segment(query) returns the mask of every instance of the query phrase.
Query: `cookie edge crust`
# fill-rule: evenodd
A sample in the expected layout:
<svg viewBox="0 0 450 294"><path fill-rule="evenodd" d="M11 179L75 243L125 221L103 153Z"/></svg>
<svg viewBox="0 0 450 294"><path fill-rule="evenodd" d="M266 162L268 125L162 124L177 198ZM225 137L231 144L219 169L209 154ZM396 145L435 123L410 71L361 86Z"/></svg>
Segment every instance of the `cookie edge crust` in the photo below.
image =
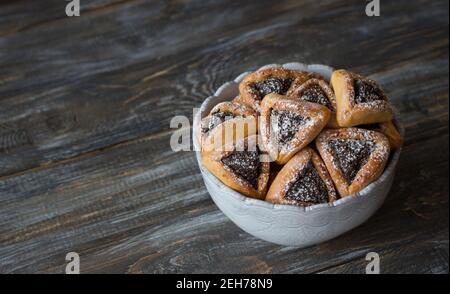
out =
<svg viewBox="0 0 450 294"><path fill-rule="evenodd" d="M297 175L306 165L310 161L311 161L318 174L325 185L327 189L328 199L327 203L332 203L338 199L336 191L332 180L325 165L319 155L311 148L307 147L296 154L284 165L275 178L269 188L265 200L274 204L283 204L301 206L309 206L314 204L305 203L300 201L285 199L285 195L288 191L288 187L287 183L291 183L295 179Z"/></svg>
<svg viewBox="0 0 450 294"><path fill-rule="evenodd" d="M331 79L331 85L336 97L336 118L337 122L340 127L353 127L359 125L386 122L393 119L393 111L390 105L389 100L385 93L376 82L366 77L341 69L333 72ZM356 104L354 101L355 95L353 83L356 78L376 85L381 91L383 95L383 100L376 102L376 109L368 103Z"/></svg>
<svg viewBox="0 0 450 294"><path fill-rule="evenodd" d="M390 146L388 138L383 134L379 132L357 128L345 128L343 129L328 129L322 132L316 139L316 147L323 160L332 179L341 197L346 197L360 191L378 178L383 172L389 158L390 152ZM328 143L329 139L342 139L373 140L375 143L375 149L370 155L367 161L360 169L351 183L348 183L339 167L335 164L333 155L330 153Z"/></svg>

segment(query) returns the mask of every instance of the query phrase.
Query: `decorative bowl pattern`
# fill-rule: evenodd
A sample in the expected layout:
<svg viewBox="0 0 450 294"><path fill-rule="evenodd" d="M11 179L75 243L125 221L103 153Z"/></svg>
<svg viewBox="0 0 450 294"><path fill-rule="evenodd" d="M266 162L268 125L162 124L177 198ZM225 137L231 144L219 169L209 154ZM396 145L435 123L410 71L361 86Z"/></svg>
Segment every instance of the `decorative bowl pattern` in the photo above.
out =
<svg viewBox="0 0 450 294"><path fill-rule="evenodd" d="M332 239L358 226L364 222L377 211L384 201L392 185L397 164L401 150L396 150L392 154L384 173L374 182L358 193L338 200L331 204L320 204L304 208L290 205L276 205L260 200L246 197L228 187L202 166L200 152L196 151L196 156L204 181L205 185L213 200L223 213L228 217L238 226L250 234L264 240L281 245L301 247L306 247ZM197 138L198 127L202 117L207 115L214 105L221 102L232 100L238 93L238 84L249 72L244 72L233 81L225 83L217 90L213 96L207 98L201 106L200 110L194 118L193 138L195 150L200 150ZM303 70L319 73L329 80L333 71L331 67L317 64L309 65L298 63L289 63L281 65L273 64L265 66L261 68L279 66L290 69Z"/></svg>

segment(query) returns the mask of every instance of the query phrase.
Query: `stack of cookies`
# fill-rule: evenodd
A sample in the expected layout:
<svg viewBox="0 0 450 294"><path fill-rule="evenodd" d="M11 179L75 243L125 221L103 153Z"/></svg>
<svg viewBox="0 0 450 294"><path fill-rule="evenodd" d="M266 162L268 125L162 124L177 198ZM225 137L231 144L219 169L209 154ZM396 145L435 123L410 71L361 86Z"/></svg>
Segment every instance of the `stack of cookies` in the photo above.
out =
<svg viewBox="0 0 450 294"><path fill-rule="evenodd" d="M201 122L201 151L203 165L226 185L244 195L278 204L287 204L306 206L330 202L353 194L363 189L382 174L392 150L399 148L402 144L402 139L393 122L393 112L387 96L376 82L366 77L344 70L337 70L333 72L330 83L319 74L281 68L268 68L251 73L244 78L239 86L239 95L231 101L218 103Z"/></svg>

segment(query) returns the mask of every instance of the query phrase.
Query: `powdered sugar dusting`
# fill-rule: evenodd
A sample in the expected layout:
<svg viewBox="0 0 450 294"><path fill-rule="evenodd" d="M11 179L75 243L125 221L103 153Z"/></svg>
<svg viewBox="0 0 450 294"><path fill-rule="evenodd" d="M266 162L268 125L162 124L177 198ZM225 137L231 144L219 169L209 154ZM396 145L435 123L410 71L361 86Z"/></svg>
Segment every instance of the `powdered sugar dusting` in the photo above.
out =
<svg viewBox="0 0 450 294"><path fill-rule="evenodd" d="M202 133L207 133L225 121L230 119L243 117L241 116L235 116L233 113L229 112L215 112L217 113L212 113L209 117L205 118L202 122Z"/></svg>
<svg viewBox="0 0 450 294"><path fill-rule="evenodd" d="M389 156L390 150L389 142L383 134L373 131L357 128L342 128L344 129L328 130L326 131L316 139L328 150L327 152L334 158L329 162L334 170L342 170L338 160L336 160L333 151L328 143L333 140L338 140L342 139L359 141L364 142L373 142L369 156L367 160L359 169L353 180L357 177L362 176L371 176L368 174L374 171L369 169L364 169L365 164L367 164L369 160L373 163L380 166L384 166ZM345 178L343 171L342 174Z"/></svg>
<svg viewBox="0 0 450 294"><path fill-rule="evenodd" d="M258 184L258 179L260 172L261 167L261 163L259 159L259 151L235 151L222 159L222 163L226 166L231 169L231 171L239 176L245 180L249 183L257 190Z"/></svg>
<svg viewBox="0 0 450 294"><path fill-rule="evenodd" d="M362 166L364 166L373 150L375 146L374 142L369 140L367 141L352 139L333 139L328 142L329 146L338 166L339 166L342 172L348 183L351 183Z"/></svg>
<svg viewBox="0 0 450 294"><path fill-rule="evenodd" d="M325 120L329 114L319 104L334 112L336 111L336 99L332 88L309 78L300 76L298 71L291 71L275 68L271 68L260 72L254 72L240 83L240 92L247 100L236 100L236 105L246 105L253 110L252 116L256 118L262 98L271 93L287 95L285 98L274 95L272 104L264 109L265 116L259 120L264 144L262 151L239 151L225 152L218 158L233 179L264 193L262 189L258 190L258 182L263 175L269 172L268 163L261 159L261 154L272 151L274 141L280 157L276 157L278 162L285 162L314 139L326 124ZM332 194L336 195L331 177L324 175L324 171L319 167L323 165L325 172L327 167L335 167L341 174L349 185L354 181L355 185L370 178L370 173L381 173L390 151L389 144L385 144L384 139L379 137L380 133L355 128L337 129L338 133L327 138L327 157L332 163L316 163L322 160L309 161L301 172L292 175L284 188L285 199L292 204L297 201L309 205L328 202ZM345 84L344 98L359 111L389 111L388 98L376 82L364 77L348 72L343 76ZM202 119L202 133L207 133L228 119L243 118L250 114L237 112L232 108L222 108L215 112L211 111L204 124ZM297 86L294 82L298 79L302 80ZM310 107L314 102L316 107ZM364 168L370 160L370 165ZM343 135L339 136L341 130Z"/></svg>
<svg viewBox="0 0 450 294"><path fill-rule="evenodd" d="M261 99L268 94L273 93L281 94L285 94L288 90L293 80L292 78L283 78L269 77L267 79L253 83L250 87L251 91L252 91L256 94L259 99Z"/></svg>
<svg viewBox="0 0 450 294"><path fill-rule="evenodd" d="M298 100L290 99L279 99L276 103L278 106L282 104L281 111L290 112L306 117L303 123L297 127L292 138L284 143L278 140L278 134L279 128L277 123L271 117L272 110L280 107L275 105L272 109L261 118L261 128L263 141L273 159L278 158L279 155L284 156L297 151L304 147L314 139L326 123L326 115L328 114L323 111L312 111L313 108L322 107L309 102L299 102Z"/></svg>
<svg viewBox="0 0 450 294"><path fill-rule="evenodd" d="M373 83L371 83L367 81L356 79L354 82L354 87L355 95L354 99L357 104L365 103L369 103L377 101L384 100L384 96L378 86Z"/></svg>
<svg viewBox="0 0 450 294"><path fill-rule="evenodd" d="M310 119L310 118L302 116L297 113L279 110L271 110L271 123L272 129L277 138L276 138L278 143L285 144L290 141L303 125L305 125Z"/></svg>
<svg viewBox="0 0 450 294"><path fill-rule="evenodd" d="M325 106L331 110L333 110L333 107L330 102L325 93L319 85L315 84L303 91L300 97L300 99L306 101L320 104Z"/></svg>
<svg viewBox="0 0 450 294"><path fill-rule="evenodd" d="M289 185L285 194L285 199L290 200L297 201L305 205L310 205L328 202L328 192L327 187L319 175L317 171L313 165L311 161L309 161L298 175Z"/></svg>

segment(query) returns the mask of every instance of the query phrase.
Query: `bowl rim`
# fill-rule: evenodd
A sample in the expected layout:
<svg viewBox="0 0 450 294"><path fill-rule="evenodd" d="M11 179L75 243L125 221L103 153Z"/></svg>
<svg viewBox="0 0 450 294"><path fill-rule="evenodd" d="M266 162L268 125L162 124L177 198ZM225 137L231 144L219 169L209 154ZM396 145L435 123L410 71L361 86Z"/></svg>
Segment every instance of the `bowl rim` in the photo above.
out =
<svg viewBox="0 0 450 294"><path fill-rule="evenodd" d="M229 86L236 86L252 71L246 71L237 76L233 81L229 81L223 84L216 90L214 94L205 99L202 103L199 110L194 117L192 138L196 155L197 162L203 177L205 181L205 176L216 186L221 189L225 189L228 194L243 205L250 207L262 207L272 210L285 210L301 212L309 212L319 210L325 208L336 208L340 206L347 205L370 196L371 193L376 187L384 182L393 175L402 150L402 147L394 151L391 155L387 166L382 174L373 182L360 191L348 196L339 199L331 203L324 203L303 207L294 205L282 204L275 204L262 200L245 196L222 183L217 177L204 168L201 159L200 147L197 134L199 125L201 120L201 114L207 112L205 110L213 100L220 98ZM329 66L321 64L307 64L295 62L281 64L272 64L264 65L256 70L277 67L281 67L289 69L304 70L320 73L329 81L332 73L335 70ZM394 122L399 130L400 134L404 137L404 129L398 119L398 113L394 107ZM235 97L229 97L229 102Z"/></svg>

